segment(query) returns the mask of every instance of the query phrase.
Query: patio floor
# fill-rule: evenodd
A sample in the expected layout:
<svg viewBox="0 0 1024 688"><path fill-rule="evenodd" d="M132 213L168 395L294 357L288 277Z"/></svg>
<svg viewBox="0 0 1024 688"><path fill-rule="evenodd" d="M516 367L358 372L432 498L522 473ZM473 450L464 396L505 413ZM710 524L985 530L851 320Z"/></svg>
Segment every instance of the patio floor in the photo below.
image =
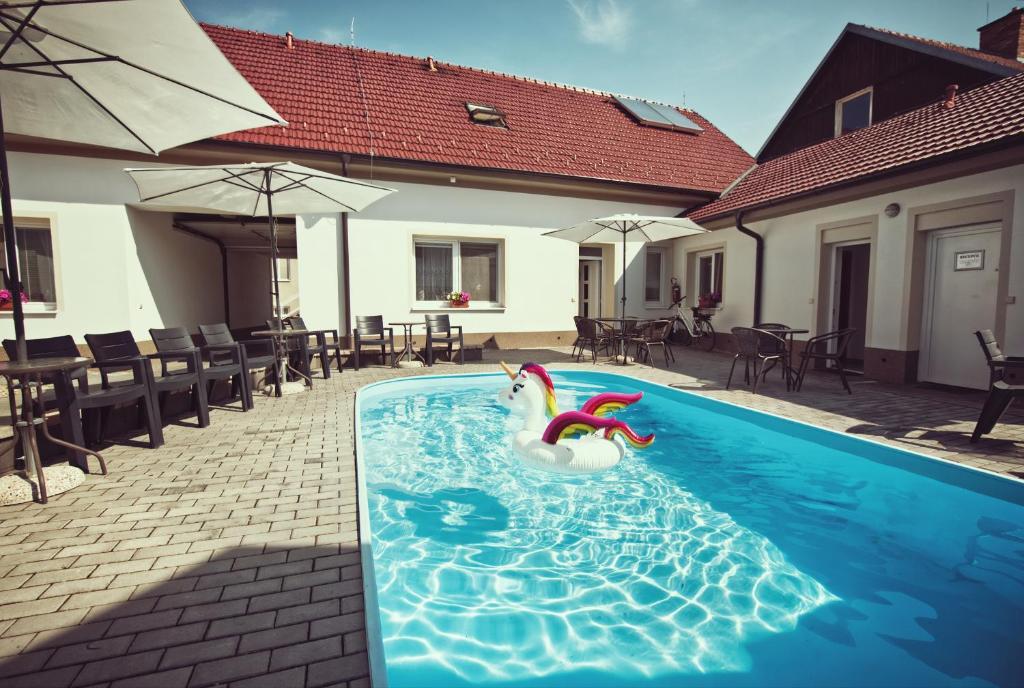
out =
<svg viewBox="0 0 1024 688"><path fill-rule="evenodd" d="M499 357L514 365L531 359L556 369L576 367L563 349L486 352L484 363L420 370L366 369L316 381L313 392L276 399L257 398L255 411L213 410L211 427L200 430L186 422L166 428L166 445L156 451L118 444L105 451L111 474L90 477L84 485L48 503L0 507L0 679L5 688L53 686L369 686L358 543L352 410L355 390L368 383L403 375L496 370ZM849 397L831 375L810 375L802 393L787 393L778 376L772 376L756 398L742 386L724 390L730 357L683 350L671 371L643 366L601 368L659 382L997 472L1024 472L1024 413L1012 408L994 433L975 446L967 442L984 395L854 381L854 394Z"/></svg>

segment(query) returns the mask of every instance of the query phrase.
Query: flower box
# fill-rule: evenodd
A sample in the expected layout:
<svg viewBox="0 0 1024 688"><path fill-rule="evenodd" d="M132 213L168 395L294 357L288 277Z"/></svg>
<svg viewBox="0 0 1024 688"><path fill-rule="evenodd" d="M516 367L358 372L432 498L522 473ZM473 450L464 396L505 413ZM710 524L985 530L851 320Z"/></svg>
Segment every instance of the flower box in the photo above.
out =
<svg viewBox="0 0 1024 688"><path fill-rule="evenodd" d="M449 307L454 308L469 308L469 302L451 301L449 303Z"/></svg>

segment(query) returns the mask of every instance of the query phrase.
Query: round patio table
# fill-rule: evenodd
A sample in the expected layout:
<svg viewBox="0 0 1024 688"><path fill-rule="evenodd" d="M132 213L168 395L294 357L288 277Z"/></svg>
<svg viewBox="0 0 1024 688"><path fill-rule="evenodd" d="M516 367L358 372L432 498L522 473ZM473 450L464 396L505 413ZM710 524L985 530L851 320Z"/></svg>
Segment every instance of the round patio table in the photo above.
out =
<svg viewBox="0 0 1024 688"><path fill-rule="evenodd" d="M39 484L39 503L46 503L48 499L46 483L36 433L38 428L49 442L83 454L95 456L100 464L102 474L107 474L106 462L99 453L53 437L50 433L44 417L34 417L35 402L43 400L43 377L47 375L63 374L91 365L94 359L86 357L51 357L30 359L26 361L0 361L0 375L5 378L7 385L11 422L16 438L20 439L25 457L26 475L30 480L33 476ZM20 413L17 408L17 392L21 392L22 401Z"/></svg>
<svg viewBox="0 0 1024 688"><path fill-rule="evenodd" d="M626 325L627 322L635 325L645 320L635 316L626 316L624 317L614 317L592 318L598 322L611 325L613 329L613 338L617 342L620 353L615 356L617 363L621 365L625 365L630 364L626 355L626 342L627 338Z"/></svg>
<svg viewBox="0 0 1024 688"><path fill-rule="evenodd" d="M396 359L396 365L400 364L405 357L405 362L411 366L415 364L417 358L421 364L425 365L426 362L422 356L415 351L413 344L413 327L420 325L425 325L425 321L398 321L387 323L391 326L399 326L403 327L404 341L404 345L403 349L398 355Z"/></svg>

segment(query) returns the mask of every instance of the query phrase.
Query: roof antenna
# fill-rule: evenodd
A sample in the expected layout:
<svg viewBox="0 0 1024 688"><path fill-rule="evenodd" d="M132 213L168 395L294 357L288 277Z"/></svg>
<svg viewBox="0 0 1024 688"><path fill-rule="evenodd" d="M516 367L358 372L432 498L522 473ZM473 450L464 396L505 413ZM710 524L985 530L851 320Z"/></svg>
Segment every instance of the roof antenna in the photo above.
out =
<svg viewBox="0 0 1024 688"><path fill-rule="evenodd" d="M355 43L355 17L353 16L350 23L350 46L354 47Z"/></svg>

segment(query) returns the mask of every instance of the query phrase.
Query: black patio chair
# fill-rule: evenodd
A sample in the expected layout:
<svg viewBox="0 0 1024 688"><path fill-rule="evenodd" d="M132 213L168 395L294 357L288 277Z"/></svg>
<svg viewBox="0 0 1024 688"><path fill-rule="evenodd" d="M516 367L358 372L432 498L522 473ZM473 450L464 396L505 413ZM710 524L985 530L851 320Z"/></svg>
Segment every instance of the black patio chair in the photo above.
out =
<svg viewBox="0 0 1024 688"><path fill-rule="evenodd" d="M762 344L762 351L769 352L775 349L777 353L785 352L787 366L782 366L782 374L786 376L787 370L792 370L792 352L784 345L780 350L776 339L766 339ZM765 322L755 324L754 329L766 330L778 337L781 337L772 330L786 330L791 329L786 324ZM776 364L772 363L764 373L768 372ZM782 336L782 340L785 344L786 340Z"/></svg>
<svg viewBox="0 0 1024 688"><path fill-rule="evenodd" d="M782 338L767 331L754 328L734 327L731 331L736 342L737 352L734 357L725 389L729 389L737 361L743 357L745 364L745 383L750 384L751 363L753 368L753 384L752 393L757 394L759 378L763 378L769 368L769 363L781 364L784 368L783 372L787 385L787 392L790 388L790 379L788 371L786 344Z"/></svg>
<svg viewBox="0 0 1024 688"><path fill-rule="evenodd" d="M448 314L425 314L427 366L432 366L434 349L436 344L446 345L448 362L453 362L453 346L457 343L459 347L459 365L464 364L464 351L463 326L451 325ZM457 330L457 334L452 331Z"/></svg>
<svg viewBox="0 0 1024 688"><path fill-rule="evenodd" d="M970 439L972 443L978 442L983 435L991 432L1002 415L1014 399L1024 398L1024 385L1009 384L1001 379L992 383L984 405Z"/></svg>
<svg viewBox="0 0 1024 688"><path fill-rule="evenodd" d="M1024 373L1024 357L1006 356L1000 348L997 340L991 330L980 330L975 333L984 353L990 374L990 387L998 381L1007 379L1008 373L1012 376L1018 373Z"/></svg>
<svg viewBox="0 0 1024 688"><path fill-rule="evenodd" d="M651 346L661 346L666 367L670 366L670 361L675 362L674 353L668 340L672 331L673 321L667 320L657 320L642 324L636 333L628 339L626 343L635 345L634 359L638 360L642 359L649 361L653 366L653 357L651 353Z"/></svg>
<svg viewBox="0 0 1024 688"><path fill-rule="evenodd" d="M580 361L587 348L591 349L593 363L596 364L597 352L602 349L607 353L610 346L615 345L615 334L613 329L596 320L588 318L581 318L577 323L577 343L574 351L576 362Z"/></svg>
<svg viewBox="0 0 1024 688"><path fill-rule="evenodd" d="M202 365L197 350L190 352L157 352L147 357L142 355L130 330L100 334L86 334L85 338L97 363L109 363L121 364L101 367L101 376L105 383L108 372L129 368L135 359L160 359L162 373L158 378L154 373L150 364L146 366L150 389L154 402L154 408L158 409L161 422L166 415L166 405L169 394L177 392L188 392L199 427L207 427L209 423L209 412L205 386L200 379L199 369ZM183 363L186 368L170 371L167 367L168 362Z"/></svg>
<svg viewBox="0 0 1024 688"><path fill-rule="evenodd" d="M237 397L244 412L250 410L253 406L247 379L248 371L242 369L240 346L236 344L213 345L203 348L196 347L190 334L185 327L175 328L153 328L149 330L153 342L159 353L183 353L194 352L197 357L199 377L205 387L208 400L215 384L220 381L230 381L231 387L230 399ZM168 375L166 361L161 360L162 374ZM203 365L204 359L208 365Z"/></svg>
<svg viewBox="0 0 1024 688"><path fill-rule="evenodd" d="M330 363L332 355L337 363L338 373L343 372L341 354L343 347L337 331L332 329L325 332L319 332L312 336L316 341L315 345L307 345L310 358L319 357L321 368L326 379L331 376ZM293 316L286 319L290 327L297 330L306 330L308 329L301 316ZM326 337L329 333L331 338Z"/></svg>
<svg viewBox="0 0 1024 688"><path fill-rule="evenodd" d="M164 443L161 425L147 380L148 360L137 358L125 364L111 365L96 360L92 366L102 371L102 381L99 390L89 384L87 369L83 367L70 372L53 375L43 381L54 387L54 400L49 403L43 402L39 411L40 416L47 410L59 409L62 434L65 441L84 447L95 446L102 442L104 426L111 410L120 405L135 404L138 408L141 424L149 434L149 448L157 448ZM81 355L72 337L67 335L26 341L28 358L77 357ZM110 383L106 373L112 368L132 371L132 379ZM70 462L85 472L89 472L85 456L80 452L71 452ZM16 357L16 341L4 339L3 346L10 359ZM101 474L108 473L105 464L101 463Z"/></svg>
<svg viewBox="0 0 1024 688"><path fill-rule="evenodd" d="M382 315L374 316L356 316L356 326L353 331L354 368L360 370L360 358L362 347L380 348L381 363L384 364L386 354L390 353L390 366L395 368L394 331L392 327L384 327Z"/></svg>
<svg viewBox="0 0 1024 688"><path fill-rule="evenodd" d="M238 344L239 348L242 369L248 372L259 370L266 371L276 374L275 358L273 350L273 343L269 338L259 339L236 340L227 325L223 323L199 325L200 339L204 347ZM246 383L250 388L249 392L250 400L252 393L250 379L246 375Z"/></svg>
<svg viewBox="0 0 1024 688"><path fill-rule="evenodd" d="M853 394L845 372L846 357L848 345L856 329L852 328L847 328L826 333L808 339L801 353L801 360L795 382L795 390L800 391L807 371L811 361L833 361L843 386L849 394Z"/></svg>

